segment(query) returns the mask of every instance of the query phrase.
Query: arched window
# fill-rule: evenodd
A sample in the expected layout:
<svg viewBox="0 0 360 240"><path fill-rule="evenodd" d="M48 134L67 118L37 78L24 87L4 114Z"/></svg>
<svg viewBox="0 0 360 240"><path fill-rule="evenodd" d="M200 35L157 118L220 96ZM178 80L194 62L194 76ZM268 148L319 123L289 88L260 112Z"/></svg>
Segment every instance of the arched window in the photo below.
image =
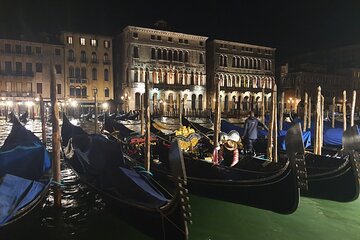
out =
<svg viewBox="0 0 360 240"><path fill-rule="evenodd" d="M189 53L187 52L185 52L185 55L184 62L189 62Z"/></svg>
<svg viewBox="0 0 360 240"><path fill-rule="evenodd" d="M239 57L236 59L237 61L236 65L238 69L239 68L241 67L240 62L240 58Z"/></svg>
<svg viewBox="0 0 360 240"><path fill-rule="evenodd" d="M194 85L195 85L194 77L194 73L192 72L191 71L191 75L190 79L191 83L189 84Z"/></svg>
<svg viewBox="0 0 360 240"><path fill-rule="evenodd" d="M173 54L171 50L169 50L168 53L168 60L171 61L173 60Z"/></svg>
<svg viewBox="0 0 360 240"><path fill-rule="evenodd" d="M194 110L196 109L196 96L194 93L192 96L191 105L191 109Z"/></svg>
<svg viewBox="0 0 360 240"><path fill-rule="evenodd" d="M138 92L136 92L135 95L135 110L140 110L141 108L141 94Z"/></svg>
<svg viewBox="0 0 360 240"><path fill-rule="evenodd" d="M236 67L236 60L235 56L233 56L232 61L232 67Z"/></svg>
<svg viewBox="0 0 360 240"><path fill-rule="evenodd" d="M224 66L227 67L227 56L224 56Z"/></svg>
<svg viewBox="0 0 360 240"><path fill-rule="evenodd" d="M96 52L92 52L91 59L92 62L95 63L97 62L97 56Z"/></svg>
<svg viewBox="0 0 360 240"><path fill-rule="evenodd" d="M199 96L199 102L198 107L199 105L198 109L200 110L203 110L203 96L201 93Z"/></svg>
<svg viewBox="0 0 360 240"><path fill-rule="evenodd" d="M97 80L97 70L98 69L94 68L92 70L92 80Z"/></svg>
<svg viewBox="0 0 360 240"><path fill-rule="evenodd" d="M80 61L82 62L86 62L86 52L85 51L81 51L81 56Z"/></svg>
<svg viewBox="0 0 360 240"><path fill-rule="evenodd" d="M173 61L174 59L174 61L178 61L178 52L176 51L174 51Z"/></svg>
<svg viewBox="0 0 360 240"><path fill-rule="evenodd" d="M223 60L223 55L220 55L219 60L219 65L222 66L224 65Z"/></svg>
<svg viewBox="0 0 360 240"><path fill-rule="evenodd" d="M104 71L104 81L109 81L109 71L110 70L106 69Z"/></svg>
<svg viewBox="0 0 360 240"><path fill-rule="evenodd" d="M75 87L74 86L70 86L70 96L75 96Z"/></svg>
<svg viewBox="0 0 360 240"><path fill-rule="evenodd" d="M75 93L76 97L81 97L81 87L79 86L78 85L75 89Z"/></svg>
<svg viewBox="0 0 360 240"><path fill-rule="evenodd" d="M151 59L156 59L156 52L155 48L151 48Z"/></svg>
<svg viewBox="0 0 360 240"><path fill-rule="evenodd" d="M228 111L228 97L226 94L224 102L224 111Z"/></svg>
<svg viewBox="0 0 360 240"><path fill-rule="evenodd" d="M68 52L69 56L69 60L72 61L76 60L75 59L74 56L74 52L71 48Z"/></svg>
<svg viewBox="0 0 360 240"><path fill-rule="evenodd" d="M179 51L179 61L182 62L183 62L183 52L181 51Z"/></svg>
<svg viewBox="0 0 360 240"><path fill-rule="evenodd" d="M104 53L104 62L108 62L109 60L108 53Z"/></svg>
<svg viewBox="0 0 360 240"><path fill-rule="evenodd" d="M133 49L133 57L135 58L139 58L139 48L136 46L134 46Z"/></svg>
<svg viewBox="0 0 360 240"><path fill-rule="evenodd" d="M162 50L161 49L157 49L157 59L161 59L162 57Z"/></svg>
<svg viewBox="0 0 360 240"><path fill-rule="evenodd" d="M81 69L81 77L82 79L86 79L86 74L87 76L86 72L86 68L84 67L83 67Z"/></svg>
<svg viewBox="0 0 360 240"><path fill-rule="evenodd" d="M70 78L74 78L75 76L75 74L74 67L70 66L69 69L69 76Z"/></svg>
<svg viewBox="0 0 360 240"><path fill-rule="evenodd" d="M109 88L106 88L105 87L104 92L105 97L109 97Z"/></svg>
<svg viewBox="0 0 360 240"><path fill-rule="evenodd" d="M167 51L165 48L163 51L162 58L163 60L167 60Z"/></svg>
<svg viewBox="0 0 360 240"><path fill-rule="evenodd" d="M201 53L199 56L199 64L204 64L204 55Z"/></svg>
<svg viewBox="0 0 360 240"><path fill-rule="evenodd" d="M87 87L85 86L83 86L81 90L83 90L81 92L81 96L86 97L87 97Z"/></svg>
<svg viewBox="0 0 360 240"><path fill-rule="evenodd" d="M75 70L75 76L76 78L80 78L80 68L77 67Z"/></svg>

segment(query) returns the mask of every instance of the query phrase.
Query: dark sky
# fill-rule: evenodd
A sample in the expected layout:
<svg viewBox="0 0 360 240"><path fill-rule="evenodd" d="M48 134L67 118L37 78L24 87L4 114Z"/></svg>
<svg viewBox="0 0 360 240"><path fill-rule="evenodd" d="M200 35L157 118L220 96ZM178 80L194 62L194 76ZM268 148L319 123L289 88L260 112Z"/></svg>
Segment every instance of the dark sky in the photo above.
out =
<svg viewBox="0 0 360 240"><path fill-rule="evenodd" d="M360 43L360 0L294 0L249 0L245 1L225 0L190 1L186 0L169 1L143 0L103 0L99 1L53 0L1 0L0 17L0 35L5 36L18 33L37 34L42 31L53 32L64 30L104 34L116 36L127 25L150 27L159 19L167 21L172 31L208 36L214 38L253 44L258 44L277 48L277 54L280 58L293 54L328 47Z"/></svg>

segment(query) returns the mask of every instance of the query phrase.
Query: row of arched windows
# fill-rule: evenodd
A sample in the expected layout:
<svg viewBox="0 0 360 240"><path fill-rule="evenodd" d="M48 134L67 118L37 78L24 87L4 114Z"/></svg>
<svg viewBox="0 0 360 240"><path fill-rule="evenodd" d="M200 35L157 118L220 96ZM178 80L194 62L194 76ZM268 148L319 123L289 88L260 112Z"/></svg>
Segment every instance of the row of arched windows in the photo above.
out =
<svg viewBox="0 0 360 240"><path fill-rule="evenodd" d="M256 58L242 57L237 56L233 56L232 58L232 62L231 66L235 68L239 68L256 69L261 69L261 59ZM222 66L227 67L228 65L228 57L225 55L220 55L219 58L219 65ZM271 70L272 66L271 68L272 61L270 60L264 60L264 69L267 70Z"/></svg>
<svg viewBox="0 0 360 240"><path fill-rule="evenodd" d="M158 49L152 48L151 49L151 59L160 60L165 60L183 62L189 62L189 52L185 51L177 50L173 50L157 48ZM202 64L204 63L204 58L203 54L200 54L199 57L199 63Z"/></svg>
<svg viewBox="0 0 360 240"><path fill-rule="evenodd" d="M87 70L85 67L79 68L80 67L73 68L75 67L71 66L69 68L69 76L70 78L83 79L87 79ZM96 68L92 68L92 80L97 80L98 78L98 72ZM109 81L109 71L108 69L104 69L104 81Z"/></svg>
<svg viewBox="0 0 360 240"><path fill-rule="evenodd" d="M206 85L205 81L204 74L200 72L192 72L188 73L187 71L181 72L183 71L175 71L163 69L153 70L152 72L148 73L146 72L142 69L134 69L134 82L145 82L145 77L148 76L149 78L149 82L151 82L155 84L159 84L163 83L166 84L172 84L195 85Z"/></svg>
<svg viewBox="0 0 360 240"><path fill-rule="evenodd" d="M269 89L272 88L272 84L274 80L272 77L262 77L258 76L242 75L217 75L216 78L221 80L220 81L220 85L224 87L232 87L253 88L260 88L264 87Z"/></svg>
<svg viewBox="0 0 360 240"><path fill-rule="evenodd" d="M80 61L82 62L86 62L87 60L86 52L85 51L81 51L80 56ZM97 63L98 61L97 57L97 53L96 52L92 52L91 57L91 62L93 63ZM73 50L71 48L68 52L69 58L69 60L75 60L75 54ZM104 54L103 58L104 62L109 61L109 58L108 53L104 53Z"/></svg>

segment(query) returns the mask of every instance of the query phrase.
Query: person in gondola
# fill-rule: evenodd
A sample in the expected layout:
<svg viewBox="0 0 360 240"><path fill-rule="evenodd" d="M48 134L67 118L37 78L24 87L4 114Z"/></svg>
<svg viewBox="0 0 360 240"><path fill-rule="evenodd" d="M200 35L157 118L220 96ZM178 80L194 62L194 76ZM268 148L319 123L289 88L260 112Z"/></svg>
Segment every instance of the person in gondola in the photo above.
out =
<svg viewBox="0 0 360 240"><path fill-rule="evenodd" d="M242 145L240 135L237 131L233 130L226 134L221 134L220 145L220 149L219 156L220 164L223 165L232 167L236 165L239 161L239 153L243 146Z"/></svg>
<svg viewBox="0 0 360 240"><path fill-rule="evenodd" d="M254 150L253 145L256 141L258 137L258 127L259 125L268 130L268 128L261 122L256 118L254 112L250 110L248 118L245 120L244 131L242 138L244 140L245 146L245 154L253 155L255 154Z"/></svg>

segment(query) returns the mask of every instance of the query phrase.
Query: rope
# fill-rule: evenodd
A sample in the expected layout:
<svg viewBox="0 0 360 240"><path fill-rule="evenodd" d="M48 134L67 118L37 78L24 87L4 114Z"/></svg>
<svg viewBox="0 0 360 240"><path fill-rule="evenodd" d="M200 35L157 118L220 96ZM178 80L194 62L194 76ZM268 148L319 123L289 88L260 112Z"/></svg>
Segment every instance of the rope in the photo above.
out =
<svg viewBox="0 0 360 240"><path fill-rule="evenodd" d="M65 186L62 182L58 182L54 180L52 180L51 183L53 185L61 187Z"/></svg>

